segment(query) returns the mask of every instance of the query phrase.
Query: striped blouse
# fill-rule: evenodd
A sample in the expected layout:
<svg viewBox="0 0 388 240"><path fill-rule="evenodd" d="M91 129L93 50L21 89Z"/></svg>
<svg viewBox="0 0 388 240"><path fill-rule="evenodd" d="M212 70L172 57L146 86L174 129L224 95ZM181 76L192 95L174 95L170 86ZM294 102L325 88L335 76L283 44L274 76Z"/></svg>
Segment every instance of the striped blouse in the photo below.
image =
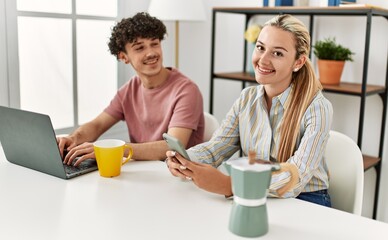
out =
<svg viewBox="0 0 388 240"><path fill-rule="evenodd" d="M217 168L223 161L227 160L236 152L241 149L245 157L250 149L255 149L257 153L257 158L265 160L276 161L280 138L279 133L283 115L289 103L293 89L292 85L279 95L272 99L272 104L269 115L267 111L263 85L245 88L228 113L221 125L216 131L210 141L194 146L187 151L191 159L198 162L211 164ZM319 90L303 116L296 150L293 156L287 160L288 163L295 164L299 171L299 183L285 194L281 197L296 197L302 192L308 192L320 190L328 188L328 170L325 162L323 156L329 133L331 127L333 111L331 104ZM269 191L270 196L277 196L276 190L285 185L290 179L290 175L287 171L282 173L273 175Z"/></svg>

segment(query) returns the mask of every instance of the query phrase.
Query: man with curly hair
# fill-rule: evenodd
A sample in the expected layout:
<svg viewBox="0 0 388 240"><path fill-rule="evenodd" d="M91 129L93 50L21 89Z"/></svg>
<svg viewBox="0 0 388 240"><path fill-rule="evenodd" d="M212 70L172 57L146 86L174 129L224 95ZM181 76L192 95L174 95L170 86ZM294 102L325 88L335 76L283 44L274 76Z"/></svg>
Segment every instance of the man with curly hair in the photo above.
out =
<svg viewBox="0 0 388 240"><path fill-rule="evenodd" d="M130 18L123 19L114 26L108 45L111 53L120 61L126 64L130 64L136 72L136 75L120 88L109 105L104 111L91 121L81 126L70 135L58 139L58 145L62 155L65 150L68 152L63 163L71 164L76 157L81 156L73 165L77 165L87 158L95 158L92 142L96 140L106 131L119 121L122 120L126 122L133 152L132 159L143 160L163 160L168 147L162 137L162 133L166 132L180 140L187 148L203 142L204 127L203 104L202 96L196 84L174 68L165 68L162 63L163 57L161 43L166 34L166 27L162 22L146 13L138 13Z"/></svg>

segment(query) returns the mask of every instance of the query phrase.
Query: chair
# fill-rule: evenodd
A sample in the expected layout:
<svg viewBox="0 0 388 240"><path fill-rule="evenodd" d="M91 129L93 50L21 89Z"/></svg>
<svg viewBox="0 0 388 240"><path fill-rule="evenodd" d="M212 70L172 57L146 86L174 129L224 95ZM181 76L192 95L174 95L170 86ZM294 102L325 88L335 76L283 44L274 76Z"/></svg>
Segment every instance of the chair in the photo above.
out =
<svg viewBox="0 0 388 240"><path fill-rule="evenodd" d="M361 215L362 208L363 192L364 179L363 158L362 154L357 144L349 137L341 133L331 130L325 153L325 158L329 171L329 187L328 191L331 197L332 205L333 208L337 209L358 215Z"/></svg>
<svg viewBox="0 0 388 240"><path fill-rule="evenodd" d="M219 127L219 123L217 119L211 114L206 112L204 112L205 125L204 134L204 142L209 141L211 138L216 129Z"/></svg>

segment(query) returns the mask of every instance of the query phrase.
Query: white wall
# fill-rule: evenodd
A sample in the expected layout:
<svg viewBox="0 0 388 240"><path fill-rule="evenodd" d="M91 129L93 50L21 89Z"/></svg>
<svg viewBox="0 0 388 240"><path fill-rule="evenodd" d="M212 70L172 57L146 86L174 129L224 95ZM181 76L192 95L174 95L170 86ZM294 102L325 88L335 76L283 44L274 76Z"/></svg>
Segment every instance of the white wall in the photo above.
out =
<svg viewBox="0 0 388 240"><path fill-rule="evenodd" d="M259 6L262 1L252 0L204 0L208 20L204 22L180 22L180 69L198 84L204 97L204 109L209 110L210 63L211 41L211 16L213 7L226 7ZM338 18L330 17L317 22L315 39L334 35L340 43L349 47L356 52L355 61L346 64L343 80L361 82L361 70L363 56L365 20L356 18ZM243 29L242 29L244 17L227 15L219 18L217 27L219 31L218 38L222 38L222 41L218 41L216 52L217 58L222 60L215 65L216 71L240 71L242 67L242 59ZM378 19L373 21L372 30L372 48L370 53L368 83L380 85L384 85L385 80L380 76L385 76L386 71L388 30L386 19ZM353 113L359 111L359 98L332 94L325 94L334 105L335 113L333 128L348 135L357 141L358 117ZM364 129L363 152L377 156L380 127L381 111L382 106L380 98L376 96L367 98L366 115L366 123ZM216 81L215 85L216 91L214 98L215 102L214 111L216 117L221 121L233 102L238 97L242 83L229 81ZM377 219L388 223L388 187L388 152L385 151L383 160L378 214ZM374 192L375 171L371 169L365 174L365 201L363 215L371 217ZM174 27L168 22L169 35L164 44L164 57L166 66L173 64L174 52ZM148 1L143 1L130 0L133 4L131 12L147 11ZM359 3L366 2L388 9L388 1L383 0L367 1L358 0ZM223 38L222 32L234 32L235 38ZM384 149L388 149L388 141L386 135ZM227 46L237 46L232 48Z"/></svg>

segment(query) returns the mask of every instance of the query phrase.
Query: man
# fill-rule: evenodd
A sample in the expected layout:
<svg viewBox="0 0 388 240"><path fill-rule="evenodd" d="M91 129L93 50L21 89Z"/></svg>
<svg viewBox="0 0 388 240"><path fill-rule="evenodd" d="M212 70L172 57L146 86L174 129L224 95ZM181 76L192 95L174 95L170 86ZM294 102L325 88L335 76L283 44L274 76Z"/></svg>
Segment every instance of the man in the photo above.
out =
<svg viewBox="0 0 388 240"><path fill-rule="evenodd" d="M203 141L204 127L203 104L202 96L196 84L181 73L176 69L163 67L163 57L161 43L166 33L166 27L162 22L146 13L139 13L131 18L123 19L113 28L109 44L110 52L120 61L126 64L131 64L137 75L121 87L107 108L93 120L81 126L70 135L58 139L58 145L62 155L66 150L67 154L64 159L64 163L77 165L87 158L95 158L92 142L96 140L106 131L120 120L126 121L133 152L132 159L143 160L157 160L164 159L168 147L161 135L165 132L179 139L186 148L193 146ZM73 161L77 156L81 156L74 164Z"/></svg>

